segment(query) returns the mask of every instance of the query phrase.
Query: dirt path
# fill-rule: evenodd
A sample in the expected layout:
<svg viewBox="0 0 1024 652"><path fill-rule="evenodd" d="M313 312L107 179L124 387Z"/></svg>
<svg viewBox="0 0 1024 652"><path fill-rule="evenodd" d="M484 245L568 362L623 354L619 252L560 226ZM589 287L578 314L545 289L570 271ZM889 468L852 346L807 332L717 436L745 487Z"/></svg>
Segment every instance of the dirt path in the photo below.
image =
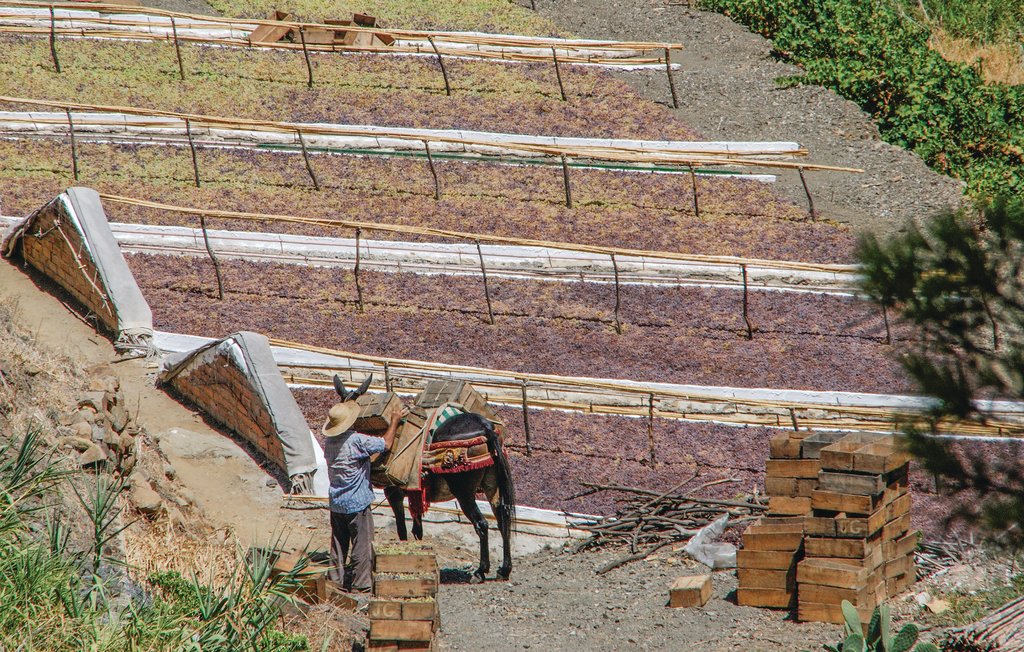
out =
<svg viewBox="0 0 1024 652"><path fill-rule="evenodd" d="M292 545L301 546L312 537L326 537L320 512L285 512L280 509L282 492L277 485L267 486L274 479L235 443L207 424L198 415L153 386L157 364L140 359L119 361L110 341L97 333L55 296L43 290L23 271L7 260L0 260L0 301L17 306L15 317L40 347L66 354L86 368L98 365L109 365L120 378L123 393L137 419L169 459L180 482L214 524L231 527L244 544L263 544L280 534Z"/></svg>
<svg viewBox="0 0 1024 652"><path fill-rule="evenodd" d="M686 49L673 57L684 69L675 73L681 107L675 114L707 139L752 140L795 140L810 149L810 162L864 168L864 175L816 172L807 176L819 215L850 224L855 230L874 229L889 231L900 226L909 218L925 216L960 201L963 183L932 172L915 154L882 142L872 121L856 105L821 87L803 86L783 90L774 82L779 77L800 74L799 67L778 62L770 54L771 42L722 16L656 0L535 0L538 11L578 37L680 42ZM666 74L660 73L629 73L622 76L647 97L662 104L671 101ZM791 174L781 176L777 188L800 205L807 203L798 176Z"/></svg>

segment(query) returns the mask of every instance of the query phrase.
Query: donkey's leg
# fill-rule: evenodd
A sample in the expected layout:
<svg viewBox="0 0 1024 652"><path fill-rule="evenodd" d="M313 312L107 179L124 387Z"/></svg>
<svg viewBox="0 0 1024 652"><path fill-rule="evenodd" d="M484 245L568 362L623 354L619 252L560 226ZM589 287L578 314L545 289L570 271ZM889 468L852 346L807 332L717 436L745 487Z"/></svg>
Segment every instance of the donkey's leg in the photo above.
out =
<svg viewBox="0 0 1024 652"><path fill-rule="evenodd" d="M415 539L418 541L423 539L423 533L422 514L413 514L412 517L413 524L412 525L412 533Z"/></svg>
<svg viewBox="0 0 1024 652"><path fill-rule="evenodd" d="M497 579L506 580L510 577L512 564L510 533L510 524L506 523L506 511L501 507L500 496L497 487L497 483L493 481L493 477L490 473L484 482L483 489L495 516L499 533L502 538L503 559L497 573Z"/></svg>
<svg viewBox="0 0 1024 652"><path fill-rule="evenodd" d="M393 486L386 486L383 490L386 498L393 512L396 524L396 528L399 539L403 541L407 540L408 535L405 517L404 501L405 499L404 492L401 488Z"/></svg>
<svg viewBox="0 0 1024 652"><path fill-rule="evenodd" d="M471 579L473 583L483 582L490 569L487 523L476 503L475 496L475 485L466 486L459 482L459 474L453 474L447 478L448 486L458 502L463 512L473 525L480 542L480 563L478 568Z"/></svg>

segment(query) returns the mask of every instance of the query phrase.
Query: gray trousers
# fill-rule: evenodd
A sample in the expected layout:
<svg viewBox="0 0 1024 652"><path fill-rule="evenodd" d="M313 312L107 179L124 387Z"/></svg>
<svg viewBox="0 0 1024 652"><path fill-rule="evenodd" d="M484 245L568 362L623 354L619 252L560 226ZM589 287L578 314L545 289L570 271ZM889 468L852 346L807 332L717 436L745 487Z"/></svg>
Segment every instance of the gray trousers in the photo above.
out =
<svg viewBox="0 0 1024 652"><path fill-rule="evenodd" d="M332 569L328 572L328 579L335 582L346 590L371 591L372 585L373 547L374 527L371 506L359 512L350 514L330 512L331 536L331 556L333 563Z"/></svg>

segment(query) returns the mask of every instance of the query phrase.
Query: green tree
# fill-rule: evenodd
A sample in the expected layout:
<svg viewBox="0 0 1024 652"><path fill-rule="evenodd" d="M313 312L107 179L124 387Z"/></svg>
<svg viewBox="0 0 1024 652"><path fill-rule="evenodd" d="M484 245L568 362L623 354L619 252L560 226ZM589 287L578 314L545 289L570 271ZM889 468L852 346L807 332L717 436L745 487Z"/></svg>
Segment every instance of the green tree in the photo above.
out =
<svg viewBox="0 0 1024 652"><path fill-rule="evenodd" d="M878 304L897 313L914 335L900 342L901 363L923 392L935 399L929 415L931 426L907 428L909 448L926 469L942 479L942 489L968 496L954 516L988 528L1014 547L1024 544L1024 479L1015 445L1007 454L991 456L933 437L943 419L984 422L992 420L990 400L1024 400L1024 201L1001 199L969 209L938 214L921 225L911 224L904 233L882 241L870 234L861 238L857 253L863 267L862 289Z"/></svg>

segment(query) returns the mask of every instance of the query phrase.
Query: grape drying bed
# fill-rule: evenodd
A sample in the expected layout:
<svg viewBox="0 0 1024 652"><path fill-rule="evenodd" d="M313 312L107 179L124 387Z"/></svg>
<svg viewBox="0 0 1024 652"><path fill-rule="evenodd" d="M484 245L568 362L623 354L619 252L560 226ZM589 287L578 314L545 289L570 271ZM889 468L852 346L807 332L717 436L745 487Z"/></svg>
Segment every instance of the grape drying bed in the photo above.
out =
<svg viewBox="0 0 1024 652"><path fill-rule="evenodd" d="M909 388L883 339L882 316L862 302L844 297L767 292L750 294L749 313L755 326L754 340L748 341L742 315L742 293L734 290L624 286L620 298L624 334L616 334L613 325L614 288L590 283L569 284L493 279L490 286L496 324L490 327L479 278L363 272L361 278L365 311L359 314L354 279L349 270L239 261L221 261L226 299L217 300L214 269L207 259L130 254L128 261L154 311L155 327L164 331L216 337L238 330L255 330L273 337L363 353L539 373L695 384L898 393Z"/></svg>
<svg viewBox="0 0 1024 652"><path fill-rule="evenodd" d="M769 187L757 182L718 178L697 178L702 217L694 217L688 176L577 170L571 175L575 208L566 209L559 169L438 161L442 200L433 199L433 182L425 160L321 156L313 160L323 191L311 189L301 155L214 150L199 151L202 187L194 188L188 148L168 152L162 147L79 144L81 183L105 193L125 195L185 206L367 220L587 244L606 244L656 250L819 262L848 262L854 242L848 230L828 223L810 223L804 210L778 197ZM30 213L71 183L68 145L53 141L0 141L0 158L6 161L0 176L19 191L2 197L5 213ZM162 211L112 205L107 208L110 221L196 226L196 219ZM272 231L351 237L352 231L272 223L262 224L218 219L209 221L211 228Z"/></svg>

